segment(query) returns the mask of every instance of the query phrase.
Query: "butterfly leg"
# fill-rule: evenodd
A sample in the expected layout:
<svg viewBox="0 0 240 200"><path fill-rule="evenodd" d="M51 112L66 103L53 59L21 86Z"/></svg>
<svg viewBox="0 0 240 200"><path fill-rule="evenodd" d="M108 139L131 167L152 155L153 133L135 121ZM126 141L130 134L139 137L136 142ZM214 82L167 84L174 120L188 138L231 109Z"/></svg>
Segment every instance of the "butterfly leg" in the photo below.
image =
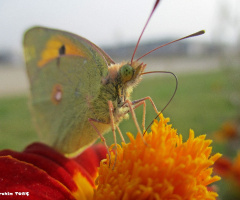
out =
<svg viewBox="0 0 240 200"><path fill-rule="evenodd" d="M158 114L159 114L159 112L152 99L150 99L152 98L148 96L137 100L132 101L132 105L134 105L134 109L142 105L143 105L143 119L142 124L144 132L145 130L145 121L146 109L146 105L145 101L148 100L149 100L153 107L155 112Z"/></svg>
<svg viewBox="0 0 240 200"><path fill-rule="evenodd" d="M125 142L125 140L119 127L120 126L116 126L117 129L121 138L122 142L126 143Z"/></svg>
<svg viewBox="0 0 240 200"><path fill-rule="evenodd" d="M113 170L116 162L117 156L117 141L116 137L115 126L116 126L122 140L122 142L125 142L124 138L118 126L117 127L114 121L114 117L113 113L114 109L112 102L113 101L108 101L109 111L110 119L110 123L114 137L114 141L116 149L115 157L115 161L113 166ZM94 124L95 123L101 123L106 124L95 119L89 118L88 120L92 126L96 131L101 139L104 143L104 144L107 149L107 150L109 157L109 161L110 159L109 166L111 163L111 155L105 139L101 133L98 129Z"/></svg>
<svg viewBox="0 0 240 200"><path fill-rule="evenodd" d="M108 101L109 110L110 118L110 123L111 125L114 138L114 142L116 150L115 153L115 159L112 169L114 169L117 159L117 142L115 128L114 116L113 114L114 108L112 102L113 101ZM123 138L121 131L119 132L121 137L122 138ZM118 131L120 130L119 128Z"/></svg>
<svg viewBox="0 0 240 200"><path fill-rule="evenodd" d="M94 122L97 123L103 123L95 119L89 118L88 120L89 122L96 131L99 136L101 140L104 144L107 150L108 155L110 156L110 154L108 146L105 139L102 134L97 128L94 124Z"/></svg>
<svg viewBox="0 0 240 200"><path fill-rule="evenodd" d="M135 112L134 113L134 108L132 102L128 99L123 103L126 104L127 104L129 108L129 112L130 112L133 118L133 120L137 129L138 132L142 134L141 130L138 123Z"/></svg>
<svg viewBox="0 0 240 200"><path fill-rule="evenodd" d="M137 100L132 101L133 106L134 105L140 103L138 102L142 102L148 100L149 100L153 107L156 113L159 114L159 112L156 106L151 97L148 96Z"/></svg>
<svg viewBox="0 0 240 200"><path fill-rule="evenodd" d="M142 126L144 132L145 130L145 123L146 109L146 102L145 101L141 101L141 102L135 104L133 109L135 110L137 108L142 105L143 105L143 113Z"/></svg>
<svg viewBox="0 0 240 200"><path fill-rule="evenodd" d="M143 141L146 146L149 146L145 140L139 126L136 116L134 109L137 107L135 106L134 108L132 102L128 99L123 103L126 104L127 104L129 108L129 112L130 112L133 118L133 120L138 131L138 134L139 132L141 136ZM141 101L137 103L141 104L140 105L142 104ZM142 102L144 101L143 99ZM137 104L136 102L135 104Z"/></svg>

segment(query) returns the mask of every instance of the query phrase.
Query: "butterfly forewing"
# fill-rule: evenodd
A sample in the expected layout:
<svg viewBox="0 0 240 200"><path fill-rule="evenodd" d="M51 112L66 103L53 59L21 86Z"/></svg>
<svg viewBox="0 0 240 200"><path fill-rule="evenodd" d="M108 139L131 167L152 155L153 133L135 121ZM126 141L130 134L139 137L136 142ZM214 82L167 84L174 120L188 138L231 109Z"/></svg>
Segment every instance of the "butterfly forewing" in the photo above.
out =
<svg viewBox="0 0 240 200"><path fill-rule="evenodd" d="M59 150L66 153L70 153L89 143L97 137L93 134L97 134L87 122L89 117L94 117L94 110L90 104L98 97L100 90L102 78L106 76L108 72L108 64L112 63L111 58L89 41L79 36L62 31L36 27L25 33L24 44L26 64L31 87L31 95L32 111L35 118L36 125L43 138L53 145Z"/></svg>

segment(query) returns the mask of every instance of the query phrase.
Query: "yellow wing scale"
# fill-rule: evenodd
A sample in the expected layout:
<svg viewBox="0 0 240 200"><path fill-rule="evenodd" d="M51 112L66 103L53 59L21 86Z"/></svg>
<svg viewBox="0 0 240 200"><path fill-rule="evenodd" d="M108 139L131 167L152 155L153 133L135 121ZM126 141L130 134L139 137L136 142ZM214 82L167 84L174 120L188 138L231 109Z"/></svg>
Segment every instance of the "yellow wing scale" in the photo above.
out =
<svg viewBox="0 0 240 200"><path fill-rule="evenodd" d="M59 50L64 44L65 50L65 55L73 55L83 57L87 57L84 52L70 40L68 38L60 36L55 36L48 40L45 48L42 52L41 56L41 60L38 61L38 67L42 67L47 63L50 61L59 57Z"/></svg>

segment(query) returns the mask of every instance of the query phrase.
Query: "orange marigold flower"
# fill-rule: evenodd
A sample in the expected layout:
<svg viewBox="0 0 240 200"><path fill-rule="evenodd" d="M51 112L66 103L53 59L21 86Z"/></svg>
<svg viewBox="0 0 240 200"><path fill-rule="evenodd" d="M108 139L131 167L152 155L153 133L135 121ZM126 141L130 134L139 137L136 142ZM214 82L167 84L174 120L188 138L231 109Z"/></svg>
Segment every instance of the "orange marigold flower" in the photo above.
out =
<svg viewBox="0 0 240 200"><path fill-rule="evenodd" d="M238 184L239 187L240 185L240 152L238 152L237 156L234 160L232 166L232 170L233 176L236 181Z"/></svg>
<svg viewBox="0 0 240 200"><path fill-rule="evenodd" d="M234 140L238 139L239 135L238 134L238 127L236 122L228 121L226 122L224 122L221 127L220 130L216 131L213 135L216 141L220 142L224 142L232 140Z"/></svg>
<svg viewBox="0 0 240 200"><path fill-rule="evenodd" d="M213 167L214 168L214 172L222 177L223 181L221 184L221 188L224 188L222 195L221 194L222 199L240 199L240 190L239 192L240 186L240 152L238 152L237 156L233 159L230 158L225 156L223 157L222 157L216 161Z"/></svg>
<svg viewBox="0 0 240 200"><path fill-rule="evenodd" d="M222 157L215 162L213 167L214 171L214 173L218 174L219 175L223 178L229 178L232 174L232 162L228 157L224 156Z"/></svg>
<svg viewBox="0 0 240 200"><path fill-rule="evenodd" d="M177 134L177 131L167 124L170 118L165 118L160 114L160 122L155 120L150 133L146 133L143 140L140 134L136 135L136 140L131 133L127 133L130 140L129 144L122 143L122 147L118 146L117 151L117 158L112 152L110 161L109 157L101 162L99 170L98 187L95 191L94 200L115 200L122 199L126 200L133 199L191 199L216 199L218 193L208 190L207 186L216 181L220 180L220 176L212 176L212 165L222 155L218 153L210 157L212 149L209 145L211 144L212 140L206 140L204 134L198 137L194 137L194 132L190 129L189 138L186 142L182 142L182 136Z"/></svg>

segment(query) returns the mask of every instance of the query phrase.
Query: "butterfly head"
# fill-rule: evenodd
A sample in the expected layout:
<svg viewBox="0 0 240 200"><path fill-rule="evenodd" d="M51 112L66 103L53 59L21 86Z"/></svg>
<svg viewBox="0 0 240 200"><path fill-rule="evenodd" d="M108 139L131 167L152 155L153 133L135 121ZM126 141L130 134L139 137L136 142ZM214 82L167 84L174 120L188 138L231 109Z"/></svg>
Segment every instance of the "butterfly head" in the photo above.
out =
<svg viewBox="0 0 240 200"><path fill-rule="evenodd" d="M109 93L109 99L111 99L115 108L118 107L120 108L129 97L133 89L141 80L142 75L146 66L147 65L136 61L133 62L123 62L115 64L112 64L112 65L108 67L108 75L102 79L102 84L106 91L105 96Z"/></svg>
<svg viewBox="0 0 240 200"><path fill-rule="evenodd" d="M136 62L128 63L124 63L120 64L120 66L118 72L118 83L120 83L125 86L128 87L132 86L133 87L141 80L141 76L144 71L146 64L141 63L134 61Z"/></svg>
<svg viewBox="0 0 240 200"><path fill-rule="evenodd" d="M106 98L107 95L109 100L111 100L114 108L114 112L115 122L117 122L121 121L123 117L127 117L128 108L129 109L125 103L127 99L129 99L134 87L138 84L141 80L142 75L146 66L147 65L136 61L132 62L123 62L115 64L112 64L112 65L108 67L108 75L102 79L102 83L104 94L105 95L99 98ZM109 109L108 107L105 109Z"/></svg>

